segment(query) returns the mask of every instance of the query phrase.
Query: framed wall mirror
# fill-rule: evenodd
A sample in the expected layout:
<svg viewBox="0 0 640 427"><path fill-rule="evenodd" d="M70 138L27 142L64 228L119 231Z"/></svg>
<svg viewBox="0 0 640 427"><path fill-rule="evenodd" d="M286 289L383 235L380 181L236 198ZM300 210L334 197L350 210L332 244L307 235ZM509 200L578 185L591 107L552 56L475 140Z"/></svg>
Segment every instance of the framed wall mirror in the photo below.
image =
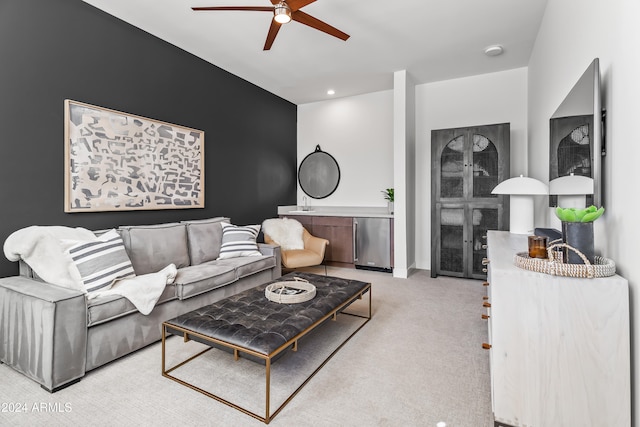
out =
<svg viewBox="0 0 640 427"><path fill-rule="evenodd" d="M304 193L315 199L320 199L325 198L332 194L337 188L340 180L340 168L335 158L328 153L322 151L319 145L317 145L315 151L306 156L300 164L298 172L298 178L300 186Z"/></svg>
<svg viewBox="0 0 640 427"><path fill-rule="evenodd" d="M560 198L571 195L573 204L589 206L591 205L602 206L602 163L601 159L605 152L604 143L604 114L601 103L599 59L595 58L550 119L550 158L549 181L550 190L549 205L553 207L564 204ZM573 177L581 177L574 180L577 184L572 184ZM585 207L583 206L566 206L561 207Z"/></svg>

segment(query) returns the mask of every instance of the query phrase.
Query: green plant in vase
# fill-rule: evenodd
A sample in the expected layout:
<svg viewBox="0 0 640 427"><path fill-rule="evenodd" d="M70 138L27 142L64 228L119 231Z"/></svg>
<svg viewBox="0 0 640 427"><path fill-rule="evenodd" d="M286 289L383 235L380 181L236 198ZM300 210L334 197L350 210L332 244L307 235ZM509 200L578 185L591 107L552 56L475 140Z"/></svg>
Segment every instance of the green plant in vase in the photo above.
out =
<svg viewBox="0 0 640 427"><path fill-rule="evenodd" d="M563 242L582 253L590 263L594 264L594 243L593 222L601 216L605 211L604 207L598 208L592 205L587 208L565 208L557 207L555 213L562 223L562 230ZM568 248L564 248L564 261L573 264L582 264L583 260L577 253Z"/></svg>
<svg viewBox="0 0 640 427"><path fill-rule="evenodd" d="M389 213L393 214L394 212L394 188L387 188L389 189L382 190L383 196L384 194L384 199L388 201L388 205Z"/></svg>
<svg viewBox="0 0 640 427"><path fill-rule="evenodd" d="M384 195L385 200L387 200L391 202L394 202L394 188L389 188L382 191L382 192Z"/></svg>
<svg viewBox="0 0 640 427"><path fill-rule="evenodd" d="M604 207L600 207L599 209L592 205L592 206L582 209L570 208L566 208L556 207L556 216L563 222L580 222L584 223L588 222L592 222L599 218L604 212Z"/></svg>

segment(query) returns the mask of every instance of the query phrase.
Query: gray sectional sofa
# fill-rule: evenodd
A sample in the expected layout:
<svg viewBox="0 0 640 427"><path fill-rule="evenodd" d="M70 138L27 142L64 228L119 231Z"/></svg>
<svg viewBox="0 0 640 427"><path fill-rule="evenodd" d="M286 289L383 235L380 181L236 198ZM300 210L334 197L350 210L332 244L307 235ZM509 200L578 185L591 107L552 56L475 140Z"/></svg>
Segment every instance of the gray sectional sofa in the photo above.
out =
<svg viewBox="0 0 640 427"><path fill-rule="evenodd" d="M161 339L161 323L167 320L281 276L280 247L258 243L262 256L248 256L217 260L222 240L221 221L230 219L220 217L207 220L189 221L148 226L126 226L118 229L137 275L155 272L172 263L179 269L174 283L167 285L151 314L141 314L130 301L120 295L105 295L89 300L83 292L43 282L26 263L20 261L20 276L0 278L0 361L12 367L40 384L45 389L52 392L78 381L89 371Z"/></svg>

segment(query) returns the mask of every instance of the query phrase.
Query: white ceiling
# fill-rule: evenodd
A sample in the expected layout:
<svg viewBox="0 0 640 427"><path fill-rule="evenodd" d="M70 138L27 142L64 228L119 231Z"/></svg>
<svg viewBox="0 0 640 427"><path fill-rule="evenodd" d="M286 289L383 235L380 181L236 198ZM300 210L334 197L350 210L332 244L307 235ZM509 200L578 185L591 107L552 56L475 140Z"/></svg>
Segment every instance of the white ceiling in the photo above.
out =
<svg viewBox="0 0 640 427"><path fill-rule="evenodd" d="M407 70L417 84L481 74L527 66L532 49L548 0L320 0L303 7L303 11L351 35L346 42L296 22L292 22L282 27L270 51L262 50L273 14L262 12L228 11L193 12L191 6L271 6L270 0L83 0L96 7L244 79L296 104L301 104L328 99L327 89L336 90L335 98L392 89L394 71ZM489 58L483 54L483 49L492 44L504 45L504 55Z"/></svg>

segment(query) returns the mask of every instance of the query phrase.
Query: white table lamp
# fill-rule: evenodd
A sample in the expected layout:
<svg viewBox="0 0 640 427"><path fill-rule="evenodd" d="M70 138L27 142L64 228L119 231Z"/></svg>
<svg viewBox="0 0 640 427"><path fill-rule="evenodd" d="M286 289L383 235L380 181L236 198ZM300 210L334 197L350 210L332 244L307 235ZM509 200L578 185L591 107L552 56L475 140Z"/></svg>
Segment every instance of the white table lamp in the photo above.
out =
<svg viewBox="0 0 640 427"><path fill-rule="evenodd" d="M550 181L549 186L549 194L558 196L557 206L565 208L586 208L586 200L585 196L594 193L594 182L592 178L588 177L571 174L571 175L557 178Z"/></svg>
<svg viewBox="0 0 640 427"><path fill-rule="evenodd" d="M534 210L533 195L546 195L550 193L546 184L538 180L520 175L519 177L511 178L504 181L499 184L492 190L492 194L505 194L510 195L510 232L516 234L532 234L534 227Z"/></svg>

